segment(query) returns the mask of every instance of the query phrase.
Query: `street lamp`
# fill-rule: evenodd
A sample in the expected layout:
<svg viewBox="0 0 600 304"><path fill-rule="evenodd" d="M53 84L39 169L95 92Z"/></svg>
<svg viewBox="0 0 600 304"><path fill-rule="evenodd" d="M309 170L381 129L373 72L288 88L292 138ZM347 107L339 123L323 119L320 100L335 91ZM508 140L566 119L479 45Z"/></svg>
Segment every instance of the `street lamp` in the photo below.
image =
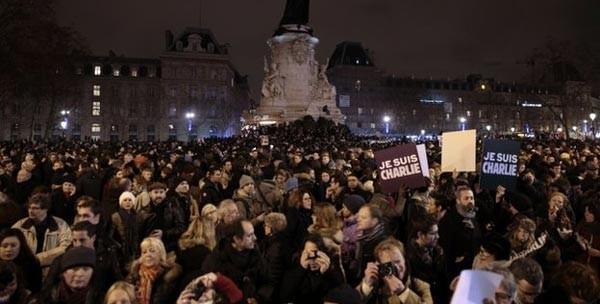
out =
<svg viewBox="0 0 600 304"><path fill-rule="evenodd" d="M590 112L589 117L591 121L591 127L590 127L592 134L592 139L594 139L596 134L595 133L595 126L594 121L597 116L596 113L591 113Z"/></svg>
<svg viewBox="0 0 600 304"><path fill-rule="evenodd" d="M464 117L460 117L459 120L461 124L461 130L463 131L465 130L465 126L466 118Z"/></svg>
<svg viewBox="0 0 600 304"><path fill-rule="evenodd" d="M389 134L389 124L391 120L391 117L389 115L385 115L383 118L383 120L385 124L385 133L388 134Z"/></svg>
<svg viewBox="0 0 600 304"><path fill-rule="evenodd" d="M510 129L512 134L513 133L514 133L516 129L514 128L516 127L511 127Z"/></svg>
<svg viewBox="0 0 600 304"><path fill-rule="evenodd" d="M491 130L491 127L492 126L488 125L485 127L488 132L492 131Z"/></svg>
<svg viewBox="0 0 600 304"><path fill-rule="evenodd" d="M65 133L68 128L68 117L70 113L70 111L68 110L61 110L60 114L61 114L63 118L61 122L60 123L61 128L63 131L63 137L65 137Z"/></svg>
<svg viewBox="0 0 600 304"><path fill-rule="evenodd" d="M192 129L192 120L195 116L196 115L192 112L187 112L185 115L185 116L188 120L188 131L191 131Z"/></svg>

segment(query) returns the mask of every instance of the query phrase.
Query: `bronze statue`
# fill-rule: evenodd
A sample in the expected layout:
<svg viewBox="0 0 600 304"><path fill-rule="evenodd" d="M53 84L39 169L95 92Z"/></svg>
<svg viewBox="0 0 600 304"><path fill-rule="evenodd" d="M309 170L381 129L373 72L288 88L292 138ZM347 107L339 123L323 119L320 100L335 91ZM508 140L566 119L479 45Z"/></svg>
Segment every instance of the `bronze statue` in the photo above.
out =
<svg viewBox="0 0 600 304"><path fill-rule="evenodd" d="M307 25L309 17L309 0L287 0L284 15L280 23L280 25L288 24Z"/></svg>

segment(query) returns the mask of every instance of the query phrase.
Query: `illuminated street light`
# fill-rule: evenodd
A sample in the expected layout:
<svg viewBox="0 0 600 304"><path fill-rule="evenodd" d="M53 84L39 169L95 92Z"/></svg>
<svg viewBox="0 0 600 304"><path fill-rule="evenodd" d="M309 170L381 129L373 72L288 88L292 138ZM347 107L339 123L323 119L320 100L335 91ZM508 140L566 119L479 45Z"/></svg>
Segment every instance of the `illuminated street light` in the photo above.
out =
<svg viewBox="0 0 600 304"><path fill-rule="evenodd" d="M514 133L516 129L514 128L516 127L511 127L510 129L512 133Z"/></svg>
<svg viewBox="0 0 600 304"><path fill-rule="evenodd" d="M491 127L492 126L488 125L485 127L488 132L491 131Z"/></svg>
<svg viewBox="0 0 600 304"><path fill-rule="evenodd" d="M563 132L563 130L560 126L558 129L557 127L557 132Z"/></svg>
<svg viewBox="0 0 600 304"><path fill-rule="evenodd" d="M391 117L389 115L385 115L383 118L383 120L385 124L385 133L388 134L389 134L389 124L391 120Z"/></svg>
<svg viewBox="0 0 600 304"><path fill-rule="evenodd" d="M420 132L422 136L426 134L425 133L426 131L422 129Z"/></svg>
<svg viewBox="0 0 600 304"><path fill-rule="evenodd" d="M577 131L578 127L576 126L572 126L572 129L575 133Z"/></svg>
<svg viewBox="0 0 600 304"><path fill-rule="evenodd" d="M461 130L463 131L465 130L465 126L466 118L464 117L460 117L459 120L461 124Z"/></svg>
<svg viewBox="0 0 600 304"><path fill-rule="evenodd" d="M591 120L593 122L597 116L596 113L591 113L590 112L589 117Z"/></svg>
<svg viewBox="0 0 600 304"><path fill-rule="evenodd" d="M187 112L185 115L185 116L188 120L188 131L191 132L192 130L192 120L195 116L195 113L191 112Z"/></svg>

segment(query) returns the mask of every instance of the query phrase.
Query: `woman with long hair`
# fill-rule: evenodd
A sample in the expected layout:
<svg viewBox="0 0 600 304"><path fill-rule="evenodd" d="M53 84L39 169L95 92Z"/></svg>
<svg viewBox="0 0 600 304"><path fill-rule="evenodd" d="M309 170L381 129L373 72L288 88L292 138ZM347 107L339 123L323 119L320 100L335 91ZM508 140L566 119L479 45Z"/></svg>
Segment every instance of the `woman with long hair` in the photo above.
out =
<svg viewBox="0 0 600 304"><path fill-rule="evenodd" d="M42 272L40 264L29 247L22 232L18 229L11 228L0 231L0 260L12 262L17 266L17 270L22 274L24 278L23 287L34 293L40 292L42 285Z"/></svg>
<svg viewBox="0 0 600 304"><path fill-rule="evenodd" d="M297 252L304 245L303 241L308 233L308 228L312 223L312 208L315 201L313 195L308 190L294 190L290 195L285 214L287 222L286 232L286 237L290 240L293 252Z"/></svg>
<svg viewBox="0 0 600 304"><path fill-rule="evenodd" d="M178 242L178 250L176 250L178 264L182 265L183 273L181 284L185 286L195 278L201 274L201 266L203 261L216 245L215 228L215 223L211 217L216 211L216 206L209 204L202 209L203 215L199 217L194 217L191 222L186 232L182 234Z"/></svg>
<svg viewBox="0 0 600 304"><path fill-rule="evenodd" d="M181 274L181 266L167 261L165 246L159 238L148 237L143 240L141 244L141 257L135 260L132 264L128 279L128 282L132 284L136 287L136 296L140 304L148 304L171 303L175 301L177 295L175 294L178 284L178 280Z"/></svg>

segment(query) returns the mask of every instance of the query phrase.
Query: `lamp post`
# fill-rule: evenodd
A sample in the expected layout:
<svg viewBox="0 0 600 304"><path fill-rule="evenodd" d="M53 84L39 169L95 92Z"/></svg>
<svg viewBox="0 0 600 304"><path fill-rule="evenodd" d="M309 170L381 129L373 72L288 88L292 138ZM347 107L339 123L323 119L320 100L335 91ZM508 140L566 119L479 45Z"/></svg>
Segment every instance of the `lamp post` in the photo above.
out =
<svg viewBox="0 0 600 304"><path fill-rule="evenodd" d="M191 140L192 127L193 125L192 121L195 116L195 113L191 112L187 112L185 115L185 116L188 120L188 140Z"/></svg>
<svg viewBox="0 0 600 304"><path fill-rule="evenodd" d="M575 138L577 137L577 133L578 127L574 125L575 126L572 126L573 133L573 137Z"/></svg>
<svg viewBox="0 0 600 304"><path fill-rule="evenodd" d="M389 134L389 124L391 120L391 117L389 115L385 115L383 118L383 120L385 124L385 133L388 134Z"/></svg>
<svg viewBox="0 0 600 304"><path fill-rule="evenodd" d="M460 117L459 120L461 124L461 130L464 131L465 129L466 118L464 117Z"/></svg>
<svg viewBox="0 0 600 304"><path fill-rule="evenodd" d="M514 133L516 129L514 128L516 127L511 127L510 129L511 133Z"/></svg>
<svg viewBox="0 0 600 304"><path fill-rule="evenodd" d="M68 128L68 117L70 113L70 111L68 110L62 110L60 113L62 117L62 121L60 123L63 135L63 138L65 138L66 131Z"/></svg>
<svg viewBox="0 0 600 304"><path fill-rule="evenodd" d="M597 116L596 113L591 113L590 112L589 117L591 121L591 129L590 127L592 134L592 139L595 139L596 134L595 131L595 125L594 121Z"/></svg>

